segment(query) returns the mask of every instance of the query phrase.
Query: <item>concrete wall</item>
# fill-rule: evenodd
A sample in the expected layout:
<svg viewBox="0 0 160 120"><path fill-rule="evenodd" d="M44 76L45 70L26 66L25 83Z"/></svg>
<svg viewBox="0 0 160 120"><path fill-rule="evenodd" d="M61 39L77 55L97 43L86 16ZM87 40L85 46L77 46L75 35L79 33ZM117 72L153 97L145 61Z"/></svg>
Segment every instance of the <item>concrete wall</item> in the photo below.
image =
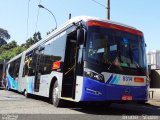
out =
<svg viewBox="0 0 160 120"><path fill-rule="evenodd" d="M153 88L155 89L149 89L149 99L150 99L153 100L151 99L156 100L160 100L160 89L159 89Z"/></svg>
<svg viewBox="0 0 160 120"><path fill-rule="evenodd" d="M151 70L150 80L151 78L150 84L150 88L159 88L160 90L160 70Z"/></svg>
<svg viewBox="0 0 160 120"><path fill-rule="evenodd" d="M151 65L151 69L160 69L160 50L155 50L157 51L149 51L147 54L147 61L148 65Z"/></svg>

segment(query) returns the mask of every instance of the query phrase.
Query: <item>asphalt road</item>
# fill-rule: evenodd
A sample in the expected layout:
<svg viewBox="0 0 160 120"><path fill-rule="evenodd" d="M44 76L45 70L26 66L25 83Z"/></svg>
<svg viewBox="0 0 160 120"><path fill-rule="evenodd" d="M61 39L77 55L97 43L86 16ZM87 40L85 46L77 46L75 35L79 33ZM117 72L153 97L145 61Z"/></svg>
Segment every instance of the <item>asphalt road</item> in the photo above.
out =
<svg viewBox="0 0 160 120"><path fill-rule="evenodd" d="M109 120L135 120L139 119L144 120L160 120L160 107L151 105L130 104L113 104L109 107L107 107L107 108L102 105L96 105L92 104L85 107L77 103L75 103L67 102L65 108L57 108L47 102L49 100L48 99L40 97L34 96L29 97L31 98L25 98L22 94L18 93L12 91L0 90L0 120L11 120L9 119L16 120L50 120L55 119L55 120L59 119L68 120L66 119L73 120L82 120L80 119L87 120L89 119L94 120L102 120L100 119Z"/></svg>

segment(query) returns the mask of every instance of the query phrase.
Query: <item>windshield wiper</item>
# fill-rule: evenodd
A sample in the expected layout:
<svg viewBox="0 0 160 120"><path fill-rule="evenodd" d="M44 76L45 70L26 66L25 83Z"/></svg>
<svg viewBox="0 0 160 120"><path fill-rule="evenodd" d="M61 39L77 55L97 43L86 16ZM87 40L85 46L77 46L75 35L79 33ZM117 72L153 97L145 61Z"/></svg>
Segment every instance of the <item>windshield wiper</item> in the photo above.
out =
<svg viewBox="0 0 160 120"><path fill-rule="evenodd" d="M109 68L108 66L107 70L111 70L110 69L113 64L114 63L110 63Z"/></svg>
<svg viewBox="0 0 160 120"><path fill-rule="evenodd" d="M120 67L120 63L118 58L117 56L111 64L110 62L110 66L106 69L109 70L110 70L110 69L112 65Z"/></svg>
<svg viewBox="0 0 160 120"><path fill-rule="evenodd" d="M133 62L137 69L138 68L142 68L142 66L141 66L135 61Z"/></svg>

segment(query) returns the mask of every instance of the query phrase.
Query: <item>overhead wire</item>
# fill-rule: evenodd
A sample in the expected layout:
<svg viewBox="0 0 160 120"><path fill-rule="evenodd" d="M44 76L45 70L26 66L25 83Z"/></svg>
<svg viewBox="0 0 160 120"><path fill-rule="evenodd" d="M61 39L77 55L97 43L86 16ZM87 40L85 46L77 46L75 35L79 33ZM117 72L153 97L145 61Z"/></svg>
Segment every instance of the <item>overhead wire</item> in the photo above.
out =
<svg viewBox="0 0 160 120"><path fill-rule="evenodd" d="M94 2L98 4L106 9L107 9L107 7L99 2L95 0L91 0Z"/></svg>
<svg viewBox="0 0 160 120"><path fill-rule="evenodd" d="M37 30L38 22L39 18L39 14L40 8L38 7L36 20L35 27L35 33ZM39 6L41 4L41 0L39 0Z"/></svg>
<svg viewBox="0 0 160 120"><path fill-rule="evenodd" d="M27 26L26 39L28 39L28 32L29 26L28 28L29 24L29 20L30 8L30 0L28 0L28 4L27 13Z"/></svg>

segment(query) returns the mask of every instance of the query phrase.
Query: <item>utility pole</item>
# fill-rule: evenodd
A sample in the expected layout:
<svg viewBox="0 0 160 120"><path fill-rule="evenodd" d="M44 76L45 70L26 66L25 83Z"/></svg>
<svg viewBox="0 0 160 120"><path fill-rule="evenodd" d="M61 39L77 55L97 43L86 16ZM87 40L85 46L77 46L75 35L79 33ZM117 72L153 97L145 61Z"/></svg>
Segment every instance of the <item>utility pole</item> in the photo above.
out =
<svg viewBox="0 0 160 120"><path fill-rule="evenodd" d="M110 0L107 0L107 19L110 20Z"/></svg>

